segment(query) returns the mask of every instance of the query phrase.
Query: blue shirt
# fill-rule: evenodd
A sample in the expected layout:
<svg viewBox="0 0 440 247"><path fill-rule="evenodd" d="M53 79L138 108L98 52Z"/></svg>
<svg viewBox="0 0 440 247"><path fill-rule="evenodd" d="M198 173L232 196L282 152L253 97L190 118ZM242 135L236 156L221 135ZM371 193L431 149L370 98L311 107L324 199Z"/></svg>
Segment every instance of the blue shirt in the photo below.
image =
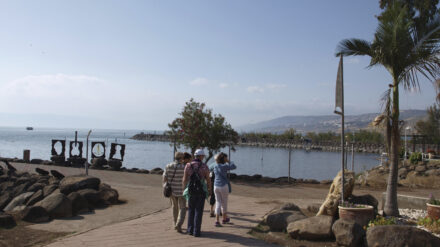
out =
<svg viewBox="0 0 440 247"><path fill-rule="evenodd" d="M209 166L210 171L214 172L215 176L214 182L214 186L218 187L222 187L226 185L229 181L227 177L227 171L232 170L237 168L235 164L232 161L229 165L228 163L222 164L214 163Z"/></svg>

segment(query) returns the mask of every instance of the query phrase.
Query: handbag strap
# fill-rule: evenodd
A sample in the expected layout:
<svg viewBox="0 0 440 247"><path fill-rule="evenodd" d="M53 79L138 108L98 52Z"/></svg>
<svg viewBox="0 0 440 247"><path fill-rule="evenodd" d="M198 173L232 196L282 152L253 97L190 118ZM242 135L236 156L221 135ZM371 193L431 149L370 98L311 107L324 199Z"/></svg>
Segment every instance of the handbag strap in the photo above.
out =
<svg viewBox="0 0 440 247"><path fill-rule="evenodd" d="M175 167L173 176L170 183L172 183L172 182L174 178L176 173L177 167L178 164L175 164Z"/></svg>

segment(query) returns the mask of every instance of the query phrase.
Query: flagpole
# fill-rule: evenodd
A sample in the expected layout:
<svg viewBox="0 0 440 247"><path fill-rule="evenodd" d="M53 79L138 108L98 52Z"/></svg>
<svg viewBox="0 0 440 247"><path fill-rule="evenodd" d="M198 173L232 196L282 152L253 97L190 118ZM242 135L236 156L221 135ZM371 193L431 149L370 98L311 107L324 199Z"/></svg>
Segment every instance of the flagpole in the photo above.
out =
<svg viewBox="0 0 440 247"><path fill-rule="evenodd" d="M344 94L343 65L343 57L341 53L341 82L342 84L341 89L342 103L342 107L341 111L342 115L341 120L342 124L341 133L341 137L342 157L342 175L341 179L342 183L341 194L342 199L341 197L342 204L344 201L344 194L345 170L345 124L344 119L345 115L344 108Z"/></svg>
<svg viewBox="0 0 440 247"><path fill-rule="evenodd" d="M336 88L336 96L335 103L336 101L335 109L334 113L341 115L341 162L341 201L343 204L344 200L344 193L345 171L345 134L344 127L345 129L344 116L344 106L343 73L343 57L341 53L339 66L338 68ZM340 109L340 111L337 110L338 106Z"/></svg>

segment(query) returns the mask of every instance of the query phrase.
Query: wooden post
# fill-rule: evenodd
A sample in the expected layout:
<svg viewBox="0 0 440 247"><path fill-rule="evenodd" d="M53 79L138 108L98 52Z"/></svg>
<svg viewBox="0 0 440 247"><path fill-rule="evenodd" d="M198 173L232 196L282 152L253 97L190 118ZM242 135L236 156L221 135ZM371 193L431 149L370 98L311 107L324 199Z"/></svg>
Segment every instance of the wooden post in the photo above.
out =
<svg viewBox="0 0 440 247"><path fill-rule="evenodd" d="M24 162L29 163L30 161L30 150L23 150L23 158Z"/></svg>

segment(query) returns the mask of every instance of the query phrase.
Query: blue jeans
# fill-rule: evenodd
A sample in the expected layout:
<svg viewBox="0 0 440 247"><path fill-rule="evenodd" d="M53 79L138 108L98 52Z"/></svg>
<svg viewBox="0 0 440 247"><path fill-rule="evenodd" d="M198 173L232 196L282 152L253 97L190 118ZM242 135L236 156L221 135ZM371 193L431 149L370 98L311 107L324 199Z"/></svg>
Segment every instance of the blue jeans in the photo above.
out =
<svg viewBox="0 0 440 247"><path fill-rule="evenodd" d="M188 203L188 225L187 229L188 233L192 234L195 236L199 236L201 231L201 227L203 212L204 208L205 198L201 196L190 196Z"/></svg>

